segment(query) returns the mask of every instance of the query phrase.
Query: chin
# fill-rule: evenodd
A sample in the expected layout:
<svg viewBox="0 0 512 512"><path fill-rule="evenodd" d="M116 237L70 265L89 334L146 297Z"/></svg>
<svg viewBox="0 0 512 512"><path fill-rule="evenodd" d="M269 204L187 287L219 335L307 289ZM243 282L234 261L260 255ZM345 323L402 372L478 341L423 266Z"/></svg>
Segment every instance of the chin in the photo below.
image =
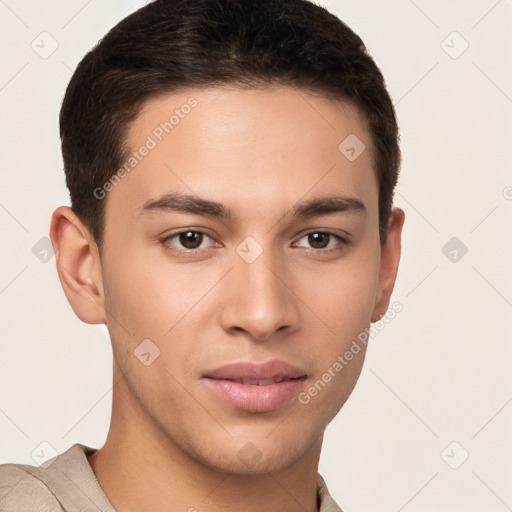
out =
<svg viewBox="0 0 512 512"><path fill-rule="evenodd" d="M253 441L246 439L234 439L227 443L219 443L217 447L207 446L205 451L196 452L193 456L202 464L217 472L243 476L248 475L260 475L282 471L296 463L312 446L321 435L313 436L308 444L305 433L299 436L297 430L293 439L284 440L278 437L274 439L266 433Z"/></svg>

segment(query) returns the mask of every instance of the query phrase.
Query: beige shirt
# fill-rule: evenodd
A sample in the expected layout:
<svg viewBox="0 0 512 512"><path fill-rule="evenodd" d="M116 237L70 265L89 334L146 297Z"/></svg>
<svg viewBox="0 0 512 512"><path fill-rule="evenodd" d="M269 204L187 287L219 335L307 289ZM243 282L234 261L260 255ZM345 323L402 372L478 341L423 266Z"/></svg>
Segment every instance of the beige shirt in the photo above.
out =
<svg viewBox="0 0 512 512"><path fill-rule="evenodd" d="M115 512L114 508L105 495L86 457L97 450L77 442L66 451L43 464L44 468L35 466L18 464L0 464L0 512ZM320 512L342 512L329 493L322 477L318 473L317 490Z"/></svg>

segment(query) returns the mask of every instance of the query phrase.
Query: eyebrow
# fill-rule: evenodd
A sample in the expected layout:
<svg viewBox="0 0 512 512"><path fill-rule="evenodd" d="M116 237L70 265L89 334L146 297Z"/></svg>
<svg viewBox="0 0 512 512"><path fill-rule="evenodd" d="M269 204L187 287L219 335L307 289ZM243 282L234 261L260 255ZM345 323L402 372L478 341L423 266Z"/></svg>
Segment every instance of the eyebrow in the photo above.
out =
<svg viewBox="0 0 512 512"><path fill-rule="evenodd" d="M144 204L141 210L141 214L157 211L173 211L181 213L187 213L229 220L235 220L236 216L232 209L219 202L202 198L195 195L176 193L171 193L148 201ZM356 213L366 215L367 211L363 202L357 198L335 195L331 195L297 203L290 211L291 215L296 218L305 219L320 216L337 214L342 213Z"/></svg>

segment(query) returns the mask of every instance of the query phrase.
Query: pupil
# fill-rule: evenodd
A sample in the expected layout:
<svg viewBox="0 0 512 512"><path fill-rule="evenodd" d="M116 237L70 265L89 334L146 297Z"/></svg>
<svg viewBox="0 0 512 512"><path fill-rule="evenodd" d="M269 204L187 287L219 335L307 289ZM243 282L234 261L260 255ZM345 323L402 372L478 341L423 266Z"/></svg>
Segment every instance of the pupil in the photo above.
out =
<svg viewBox="0 0 512 512"><path fill-rule="evenodd" d="M322 239L324 242L328 241L329 234L325 233L312 233L310 234L309 235L309 240L308 240L311 246L315 248L325 248L327 245L327 243L322 243Z"/></svg>
<svg viewBox="0 0 512 512"><path fill-rule="evenodd" d="M190 231L191 232L181 233L180 236L180 242L184 247L188 249L192 249L196 248L200 246L202 241L202 235L196 232Z"/></svg>

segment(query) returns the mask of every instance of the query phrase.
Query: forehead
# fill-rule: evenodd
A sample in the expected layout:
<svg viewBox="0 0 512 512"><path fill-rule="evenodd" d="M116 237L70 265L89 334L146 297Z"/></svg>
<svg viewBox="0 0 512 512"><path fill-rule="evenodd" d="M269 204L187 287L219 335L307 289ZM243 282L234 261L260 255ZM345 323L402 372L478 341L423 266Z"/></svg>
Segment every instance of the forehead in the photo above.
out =
<svg viewBox="0 0 512 512"><path fill-rule="evenodd" d="M157 140L169 134L186 131L189 124L195 130L200 126L202 135L215 133L216 139L215 143L219 144L224 136L229 137L230 146L235 132L242 130L249 132L254 136L260 135L260 140L264 140L263 134L267 134L267 140L282 127L286 127L286 132L281 132L281 137L272 141L277 146L281 140L289 145L292 135L300 139L306 137L313 143L323 140L330 145L331 140L325 140L327 132L334 138L349 134L351 129L365 139L369 133L369 127L364 114L349 100L330 100L318 93L295 87L281 85L263 88L241 88L227 85L220 87L196 88L187 88L171 93L162 93L150 98L143 103L135 120L131 123L128 135L128 142L135 148L138 139L151 132ZM230 124L234 127L231 131ZM188 118L192 120L184 122Z"/></svg>
<svg viewBox="0 0 512 512"><path fill-rule="evenodd" d="M346 101L334 101L301 89L281 86L265 89L241 89L233 87L191 88L153 97L144 103L136 119L130 125L127 140L131 152L139 152L139 158L110 196L129 199L132 210L140 210L147 201L169 192L178 191L196 194L230 204L233 209L249 204L261 210L263 200L268 204L276 200L291 203L316 192L342 193L354 197L365 197L370 202L377 199L377 184L373 167L373 147L366 121L356 107Z"/></svg>

